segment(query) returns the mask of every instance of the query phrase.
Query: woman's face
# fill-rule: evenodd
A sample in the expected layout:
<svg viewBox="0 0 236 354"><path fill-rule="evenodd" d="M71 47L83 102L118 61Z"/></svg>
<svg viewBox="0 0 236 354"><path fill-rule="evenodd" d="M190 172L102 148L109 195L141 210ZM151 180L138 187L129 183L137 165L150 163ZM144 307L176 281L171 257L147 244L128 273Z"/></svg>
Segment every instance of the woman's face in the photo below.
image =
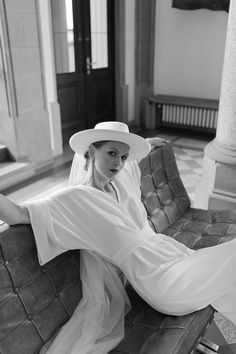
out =
<svg viewBox="0 0 236 354"><path fill-rule="evenodd" d="M121 170L124 166L125 162L129 155L129 150L130 150L129 146L123 143L119 142L111 141L107 141L102 146L98 147L93 146L94 156L94 163L95 171L99 172L103 176L105 175L108 179L112 180Z"/></svg>

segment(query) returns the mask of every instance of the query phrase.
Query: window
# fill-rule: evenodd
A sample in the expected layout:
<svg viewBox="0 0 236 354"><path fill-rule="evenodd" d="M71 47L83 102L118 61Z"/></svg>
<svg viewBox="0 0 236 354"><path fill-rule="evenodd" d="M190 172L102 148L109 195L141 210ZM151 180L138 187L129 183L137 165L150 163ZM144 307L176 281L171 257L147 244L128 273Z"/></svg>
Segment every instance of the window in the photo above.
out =
<svg viewBox="0 0 236 354"><path fill-rule="evenodd" d="M54 41L55 53L56 71L59 75L59 73L66 73L75 71L75 61L74 38L74 30L73 13L72 0L51 0L52 10L53 33Z"/></svg>
<svg viewBox="0 0 236 354"><path fill-rule="evenodd" d="M108 67L108 41L107 18L107 0L90 0L90 6L91 36L92 68L93 69L105 68Z"/></svg>

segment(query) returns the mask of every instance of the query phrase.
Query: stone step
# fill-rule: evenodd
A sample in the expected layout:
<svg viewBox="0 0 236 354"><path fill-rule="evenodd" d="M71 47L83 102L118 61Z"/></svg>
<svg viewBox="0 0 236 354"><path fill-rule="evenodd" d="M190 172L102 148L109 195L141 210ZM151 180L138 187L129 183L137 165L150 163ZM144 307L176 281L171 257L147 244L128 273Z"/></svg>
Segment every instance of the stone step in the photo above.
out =
<svg viewBox="0 0 236 354"><path fill-rule="evenodd" d="M9 160L9 156L7 147L1 144L0 145L0 163L5 161Z"/></svg>
<svg viewBox="0 0 236 354"><path fill-rule="evenodd" d="M30 162L13 162L7 161L9 162L1 162L0 165L0 191L2 191L7 188L14 186L21 182L26 180L31 177L35 175L35 170Z"/></svg>

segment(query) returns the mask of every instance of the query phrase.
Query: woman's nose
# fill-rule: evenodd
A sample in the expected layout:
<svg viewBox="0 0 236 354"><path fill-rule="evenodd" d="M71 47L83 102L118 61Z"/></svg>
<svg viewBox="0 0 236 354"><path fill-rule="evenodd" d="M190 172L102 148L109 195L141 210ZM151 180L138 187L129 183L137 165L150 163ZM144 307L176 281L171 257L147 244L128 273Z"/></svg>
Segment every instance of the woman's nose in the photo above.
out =
<svg viewBox="0 0 236 354"><path fill-rule="evenodd" d="M116 159L114 162L114 166L117 167L121 164L121 160L120 159Z"/></svg>

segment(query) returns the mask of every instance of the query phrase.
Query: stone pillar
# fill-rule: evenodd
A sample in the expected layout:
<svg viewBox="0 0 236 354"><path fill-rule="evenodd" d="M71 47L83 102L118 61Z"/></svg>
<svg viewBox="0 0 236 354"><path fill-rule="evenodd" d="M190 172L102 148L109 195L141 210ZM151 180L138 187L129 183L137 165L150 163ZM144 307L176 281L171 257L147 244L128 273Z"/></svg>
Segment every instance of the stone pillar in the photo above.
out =
<svg viewBox="0 0 236 354"><path fill-rule="evenodd" d="M4 108L3 119L0 111L0 130L3 124L5 129L0 131L0 138L2 143L7 146L14 160L30 162L37 170L51 165L53 161L50 133L50 129L48 113L46 108L44 84L42 74L42 69L43 65L41 53L41 43L39 39L39 32L38 9L35 1L24 1L20 2L16 0L10 1L0 0L0 10L1 24L0 35L1 39L4 64L3 77L6 83L6 93L8 109ZM9 136L8 131L12 131Z"/></svg>
<svg viewBox="0 0 236 354"><path fill-rule="evenodd" d="M224 209L229 208L236 207L236 69L236 0L231 0L230 5L225 51L220 98L217 130L215 139L206 146L203 165L203 173L201 181L197 187L194 206L202 208Z"/></svg>

